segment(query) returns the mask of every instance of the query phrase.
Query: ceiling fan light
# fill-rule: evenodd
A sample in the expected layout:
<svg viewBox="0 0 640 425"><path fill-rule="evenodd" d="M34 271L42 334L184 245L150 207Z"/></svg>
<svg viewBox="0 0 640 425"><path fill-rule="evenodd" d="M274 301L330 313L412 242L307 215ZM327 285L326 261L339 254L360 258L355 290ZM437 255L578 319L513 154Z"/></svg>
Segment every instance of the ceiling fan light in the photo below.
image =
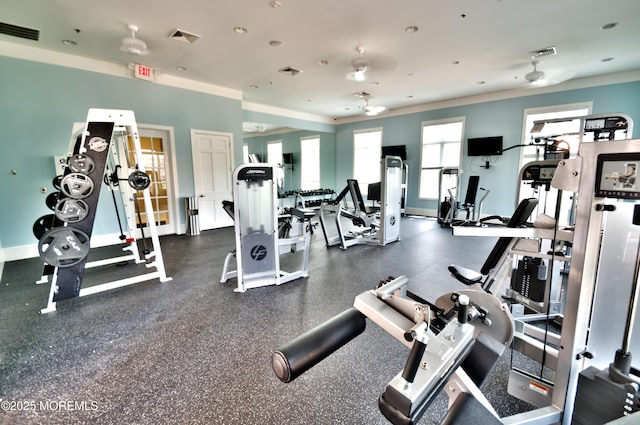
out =
<svg viewBox="0 0 640 425"><path fill-rule="evenodd" d="M528 73L525 75L525 79L529 82L536 82L544 79L545 75L544 76L544 72L535 70L537 71L532 71Z"/></svg>
<svg viewBox="0 0 640 425"><path fill-rule="evenodd" d="M544 72L540 71L537 70L538 61L534 61L530 63L533 65L533 71L530 72L525 75L525 80L531 83L539 82L545 78L545 76Z"/></svg>
<svg viewBox="0 0 640 425"><path fill-rule="evenodd" d="M357 81L365 81L365 73L366 69L362 69L364 70L356 70L354 73L354 79Z"/></svg>
<svg viewBox="0 0 640 425"><path fill-rule="evenodd" d="M363 109L365 113L365 115L370 116L375 116L387 110L387 108L382 106L376 106L366 105Z"/></svg>

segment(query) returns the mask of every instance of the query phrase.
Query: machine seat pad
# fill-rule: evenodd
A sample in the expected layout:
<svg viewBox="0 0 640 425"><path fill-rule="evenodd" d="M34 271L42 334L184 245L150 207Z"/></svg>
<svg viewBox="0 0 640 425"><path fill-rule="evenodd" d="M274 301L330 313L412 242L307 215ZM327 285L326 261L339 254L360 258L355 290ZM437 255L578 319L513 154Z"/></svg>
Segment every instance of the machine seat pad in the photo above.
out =
<svg viewBox="0 0 640 425"><path fill-rule="evenodd" d="M448 269L452 275L459 281L467 285L472 285L481 281L484 275L476 271L453 264L448 267Z"/></svg>

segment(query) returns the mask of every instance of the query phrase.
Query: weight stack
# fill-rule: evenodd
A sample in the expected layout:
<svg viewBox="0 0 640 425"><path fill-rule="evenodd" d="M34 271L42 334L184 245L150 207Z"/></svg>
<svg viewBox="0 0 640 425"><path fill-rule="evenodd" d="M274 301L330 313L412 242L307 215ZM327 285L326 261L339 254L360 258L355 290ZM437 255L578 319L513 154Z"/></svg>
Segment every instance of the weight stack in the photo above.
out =
<svg viewBox="0 0 640 425"><path fill-rule="evenodd" d="M572 425L601 425L630 414L640 411L640 394L631 383L624 385L612 381L607 370L602 371L594 367L589 367L580 373L572 421Z"/></svg>
<svg viewBox="0 0 640 425"><path fill-rule="evenodd" d="M540 258L525 257L518 261L518 266L512 278L512 289L523 296L536 302L544 302L546 283L546 267Z"/></svg>
<svg viewBox="0 0 640 425"><path fill-rule="evenodd" d="M186 233L189 235L199 235L200 233L199 219L198 202L198 197L188 197L184 199L185 204L184 207L186 216L185 220L186 226Z"/></svg>

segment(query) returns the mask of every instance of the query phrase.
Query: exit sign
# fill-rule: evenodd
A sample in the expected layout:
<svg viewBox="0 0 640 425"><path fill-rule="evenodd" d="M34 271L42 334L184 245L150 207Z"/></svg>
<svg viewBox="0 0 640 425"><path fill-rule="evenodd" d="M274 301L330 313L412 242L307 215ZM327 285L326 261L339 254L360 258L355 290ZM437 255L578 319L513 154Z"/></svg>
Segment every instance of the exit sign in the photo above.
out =
<svg viewBox="0 0 640 425"><path fill-rule="evenodd" d="M134 76L137 78L146 80L151 81L153 81L153 69L149 67L143 65L135 64L134 69Z"/></svg>

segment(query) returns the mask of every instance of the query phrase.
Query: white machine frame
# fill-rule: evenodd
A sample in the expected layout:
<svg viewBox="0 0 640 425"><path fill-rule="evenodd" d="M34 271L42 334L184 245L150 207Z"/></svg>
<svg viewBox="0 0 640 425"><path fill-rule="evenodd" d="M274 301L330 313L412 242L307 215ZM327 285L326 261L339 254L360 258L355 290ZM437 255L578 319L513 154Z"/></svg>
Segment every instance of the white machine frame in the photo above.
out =
<svg viewBox="0 0 640 425"><path fill-rule="evenodd" d="M329 203L322 203L319 213L321 224L327 247L338 245L343 249L359 244L366 244L384 246L390 243L400 240L400 226L402 210L403 177L404 167L402 159L396 156L386 156L381 159L380 209L378 214L363 210L353 193L355 189L350 187L351 183L347 183L351 190L353 209L344 207L340 199L335 204ZM349 231L343 224L344 219L355 219L365 226L358 228L354 225Z"/></svg>
<svg viewBox="0 0 640 425"><path fill-rule="evenodd" d="M148 188L142 191L145 208L144 214L148 217L147 224L153 249L141 260L133 231L136 227L135 214L132 188L127 184L119 184L120 192L127 219L128 244L123 249L131 254L85 263L85 269L133 260L136 263L146 262L145 267L155 271L118 280L103 283L80 289L78 297L82 297L150 280L157 279L161 282L171 281L172 277L167 277L154 216L153 207ZM114 122L114 134L119 131L131 137L134 145L137 168L140 172L145 172L140 141L134 111L124 110L92 109L88 111L86 123L95 122ZM120 137L117 142L120 146L116 149L114 145L114 135L109 145L110 153L107 162L126 164L126 152L125 141ZM58 268L55 267L52 276L47 307L39 311L45 313L56 311L56 304L53 300L56 290ZM44 274L37 284L45 283L49 278ZM83 145L87 135L84 129L81 135ZM102 180L96 183L98 191L102 187ZM72 135L71 146L72 151L76 135ZM129 173L135 169L128 169Z"/></svg>
<svg viewBox="0 0 640 425"><path fill-rule="evenodd" d="M252 163L239 165L233 172L234 222L236 250L226 256L220 281L222 283L232 278L238 278L236 292L244 292L248 289L272 285L278 285L309 276L308 269L310 234L306 221L294 215L290 217L294 222L286 238L280 238L278 232L278 200L275 179L275 167L269 164ZM302 257L299 269L289 272L281 269L280 254L293 253L302 251ZM229 270L231 259L236 256L236 270Z"/></svg>

